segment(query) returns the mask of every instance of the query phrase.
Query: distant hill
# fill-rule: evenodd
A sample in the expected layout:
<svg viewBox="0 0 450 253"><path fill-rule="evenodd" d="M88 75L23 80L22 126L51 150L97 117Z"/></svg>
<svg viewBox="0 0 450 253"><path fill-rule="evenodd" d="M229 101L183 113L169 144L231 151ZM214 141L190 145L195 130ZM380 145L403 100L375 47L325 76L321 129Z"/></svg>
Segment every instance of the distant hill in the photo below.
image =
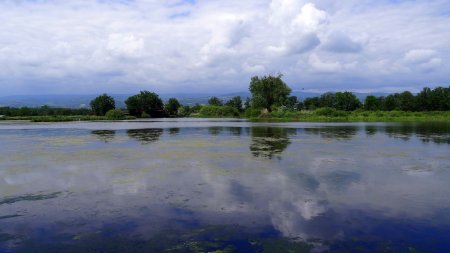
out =
<svg viewBox="0 0 450 253"><path fill-rule="evenodd" d="M6 106L15 107L39 107L45 105L54 107L77 108L89 107L90 101L95 98L98 94L94 95L20 95L0 97L0 107ZM181 104L187 105L206 104L210 97L215 96L224 101L228 100L235 96L240 96L244 100L252 95L248 92L237 92L235 93L218 94L198 93L168 93L160 94L161 98L166 101L170 98L173 97L177 98ZM133 94L111 94L114 98L116 102L116 106L120 108L126 107L124 101ZM299 100L303 100L309 97L320 96L320 93L293 91L292 95L297 97ZM363 102L367 95L381 96L389 95L386 93L353 93Z"/></svg>

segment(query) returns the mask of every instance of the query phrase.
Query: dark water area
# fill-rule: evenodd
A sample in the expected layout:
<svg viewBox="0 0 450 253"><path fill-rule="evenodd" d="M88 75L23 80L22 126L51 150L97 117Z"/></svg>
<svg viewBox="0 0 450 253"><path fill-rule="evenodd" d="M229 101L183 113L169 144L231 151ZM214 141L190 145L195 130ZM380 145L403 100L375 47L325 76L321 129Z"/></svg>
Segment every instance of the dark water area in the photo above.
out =
<svg viewBox="0 0 450 253"><path fill-rule="evenodd" d="M383 123L253 123L242 121L181 119L134 122L0 123L0 252L450 252L450 124Z"/></svg>

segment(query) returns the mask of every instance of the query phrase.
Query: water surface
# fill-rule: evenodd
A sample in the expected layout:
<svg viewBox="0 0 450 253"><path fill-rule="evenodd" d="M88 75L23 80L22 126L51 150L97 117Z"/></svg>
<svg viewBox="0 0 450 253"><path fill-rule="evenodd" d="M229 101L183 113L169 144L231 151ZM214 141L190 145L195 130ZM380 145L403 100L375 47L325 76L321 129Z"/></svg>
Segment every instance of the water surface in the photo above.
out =
<svg viewBox="0 0 450 253"><path fill-rule="evenodd" d="M131 122L108 122L32 123L0 122L0 252L372 252L446 252L450 244L450 124L378 123L252 123L236 120L213 120L180 119Z"/></svg>

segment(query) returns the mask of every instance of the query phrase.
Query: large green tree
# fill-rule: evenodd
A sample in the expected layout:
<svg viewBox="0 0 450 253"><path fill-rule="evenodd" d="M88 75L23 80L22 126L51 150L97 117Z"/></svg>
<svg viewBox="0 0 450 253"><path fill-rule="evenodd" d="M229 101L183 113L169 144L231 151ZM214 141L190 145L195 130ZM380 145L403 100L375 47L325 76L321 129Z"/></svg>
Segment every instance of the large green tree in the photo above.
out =
<svg viewBox="0 0 450 253"><path fill-rule="evenodd" d="M380 109L380 100L376 97L372 95L365 97L364 105L364 109L367 110L371 111L375 111Z"/></svg>
<svg viewBox="0 0 450 253"><path fill-rule="evenodd" d="M255 76L251 78L249 89L252 94L252 106L256 108L266 108L270 112L273 106L278 106L285 105L287 99L291 92L291 89L287 85L282 79L282 75L274 76L270 75L261 77Z"/></svg>
<svg viewBox="0 0 450 253"><path fill-rule="evenodd" d="M147 91L142 91L138 94L130 97L125 101L125 103L130 114L137 117L141 117L144 113L149 115L150 117L155 118L164 116L164 106L162 101L159 96L155 93Z"/></svg>
<svg viewBox="0 0 450 253"><path fill-rule="evenodd" d="M222 106L223 104L222 100L221 100L218 98L214 96L212 97L208 100L208 104L214 106Z"/></svg>
<svg viewBox="0 0 450 253"><path fill-rule="evenodd" d="M108 94L103 94L90 101L90 104L91 108L95 115L103 116L110 110L115 109L115 101L113 97L106 95Z"/></svg>
<svg viewBox="0 0 450 253"><path fill-rule="evenodd" d="M400 110L405 111L414 111L416 108L416 99L414 95L410 92L408 91L404 91L398 95L399 105L398 105Z"/></svg>
<svg viewBox="0 0 450 253"><path fill-rule="evenodd" d="M304 108L309 109L307 110L312 110L316 109L320 107L320 104L319 97L309 97L304 100L303 103Z"/></svg>
<svg viewBox="0 0 450 253"><path fill-rule="evenodd" d="M168 115L171 116L177 116L178 113L178 109L182 106L176 98L170 98L165 106L165 110Z"/></svg>
<svg viewBox="0 0 450 253"><path fill-rule="evenodd" d="M295 96L291 96L287 98L285 105L288 109L293 110L297 109L298 105L299 101L298 103L298 98Z"/></svg>
<svg viewBox="0 0 450 253"><path fill-rule="evenodd" d="M225 103L226 106L229 106L234 108L240 112L244 111L243 110L243 105L242 100L240 96L236 96L234 97Z"/></svg>
<svg viewBox="0 0 450 253"><path fill-rule="evenodd" d="M393 94L391 94L387 96L384 100L384 102L383 106L384 110L389 111L395 110L399 110L400 105L399 94L397 93Z"/></svg>
<svg viewBox="0 0 450 253"><path fill-rule="evenodd" d="M336 106L336 94L333 92L325 92L327 93L323 93L319 98L319 101L320 107L324 107L335 108Z"/></svg>
<svg viewBox="0 0 450 253"><path fill-rule="evenodd" d="M339 110L352 111L361 107L362 104L359 100L353 93L349 92L338 92L335 94L336 98L336 104L335 108Z"/></svg>

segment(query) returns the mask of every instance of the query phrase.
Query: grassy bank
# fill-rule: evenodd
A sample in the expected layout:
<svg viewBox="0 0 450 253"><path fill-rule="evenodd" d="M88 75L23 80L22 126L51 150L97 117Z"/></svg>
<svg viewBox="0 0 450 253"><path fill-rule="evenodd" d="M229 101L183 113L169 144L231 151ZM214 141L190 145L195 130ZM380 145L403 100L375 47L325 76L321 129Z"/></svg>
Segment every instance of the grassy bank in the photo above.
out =
<svg viewBox="0 0 450 253"><path fill-rule="evenodd" d="M418 112L392 111L365 111L359 110L351 112L340 111L329 108L321 108L314 111L294 111L276 112L268 113L257 116L257 114L242 116L242 118L247 118L251 121L262 122L262 121L285 122L450 122L450 111ZM26 120L34 122L58 122L81 121L105 121L109 119L105 116L28 116L24 117L0 117L0 120ZM234 112L232 113L209 113L190 115L196 118L239 118L238 114ZM128 115L125 119L131 120L136 118Z"/></svg>
<svg viewBox="0 0 450 253"><path fill-rule="evenodd" d="M250 121L267 121L290 122L450 122L450 111L440 112L439 111L433 112L416 112L394 111L354 111L352 112L338 111L327 108L322 108L314 111L300 111L274 112L256 117L251 117Z"/></svg>
<svg viewBox="0 0 450 253"><path fill-rule="evenodd" d="M15 117L1 117L0 120L27 120L33 122L60 122L81 121L97 121L108 120L106 116L63 116L59 115L57 116L29 116L19 117L21 116ZM135 119L135 117L129 116L127 116L126 119Z"/></svg>

